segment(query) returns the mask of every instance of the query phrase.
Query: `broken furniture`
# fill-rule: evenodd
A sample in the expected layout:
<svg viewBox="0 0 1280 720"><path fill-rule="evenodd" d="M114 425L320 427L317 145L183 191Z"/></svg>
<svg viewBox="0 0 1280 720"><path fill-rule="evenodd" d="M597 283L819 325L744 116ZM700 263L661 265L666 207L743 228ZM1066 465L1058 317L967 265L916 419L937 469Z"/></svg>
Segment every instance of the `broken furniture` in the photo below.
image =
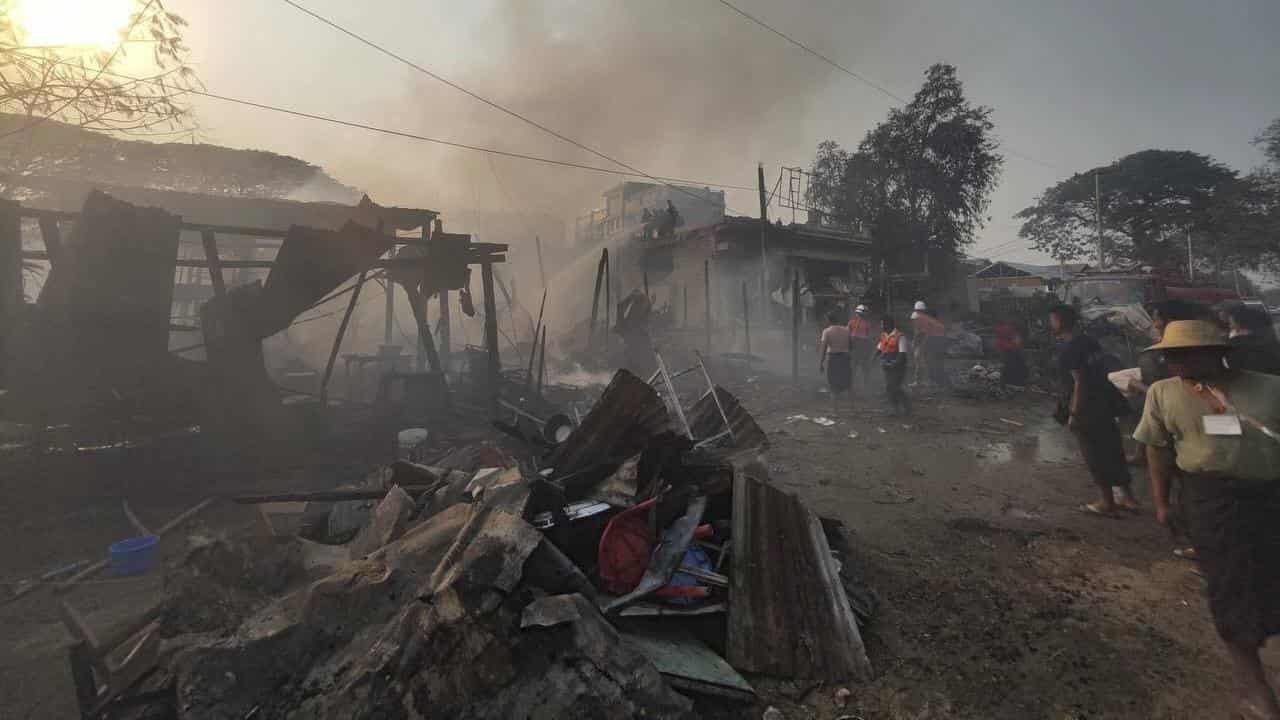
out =
<svg viewBox="0 0 1280 720"><path fill-rule="evenodd" d="M63 599L59 604L61 618L73 641L68 650L70 668L81 716L85 720L90 720L138 706L162 703L176 710L174 687L170 681L151 682L146 689L141 689L158 670L161 646L159 614L161 609L158 605L138 617L99 636L69 603Z"/></svg>

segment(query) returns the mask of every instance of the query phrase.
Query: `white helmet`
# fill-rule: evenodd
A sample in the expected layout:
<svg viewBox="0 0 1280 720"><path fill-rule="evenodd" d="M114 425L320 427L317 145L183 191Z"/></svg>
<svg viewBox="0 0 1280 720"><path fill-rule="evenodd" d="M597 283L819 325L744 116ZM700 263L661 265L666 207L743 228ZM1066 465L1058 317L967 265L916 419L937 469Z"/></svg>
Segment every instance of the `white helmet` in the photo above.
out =
<svg viewBox="0 0 1280 720"><path fill-rule="evenodd" d="M856 306L855 311L856 313L863 314L867 312L867 308L864 304L860 304Z"/></svg>
<svg viewBox="0 0 1280 720"><path fill-rule="evenodd" d="M924 301L916 301L913 308L914 311L927 311L927 307Z"/></svg>

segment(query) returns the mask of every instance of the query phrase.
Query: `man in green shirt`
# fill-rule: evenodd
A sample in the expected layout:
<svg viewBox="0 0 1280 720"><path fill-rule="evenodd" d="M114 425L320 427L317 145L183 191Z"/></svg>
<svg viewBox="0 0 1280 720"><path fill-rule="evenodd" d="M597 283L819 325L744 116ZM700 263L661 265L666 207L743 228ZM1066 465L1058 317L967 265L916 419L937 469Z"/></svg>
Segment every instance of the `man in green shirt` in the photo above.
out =
<svg viewBox="0 0 1280 720"><path fill-rule="evenodd" d="M1204 320L1171 321L1160 343L1147 349L1163 353L1170 377L1150 386L1142 418L1133 437L1146 446L1156 517L1163 525L1169 520L1169 482L1175 466L1183 473L1183 508L1190 537L1208 581L1209 604L1217 630L1226 645L1244 689L1242 704L1249 717L1280 720L1280 704L1269 684L1258 653L1269 637L1280 633L1280 430L1280 377L1230 369L1224 362L1229 346L1217 326Z"/></svg>

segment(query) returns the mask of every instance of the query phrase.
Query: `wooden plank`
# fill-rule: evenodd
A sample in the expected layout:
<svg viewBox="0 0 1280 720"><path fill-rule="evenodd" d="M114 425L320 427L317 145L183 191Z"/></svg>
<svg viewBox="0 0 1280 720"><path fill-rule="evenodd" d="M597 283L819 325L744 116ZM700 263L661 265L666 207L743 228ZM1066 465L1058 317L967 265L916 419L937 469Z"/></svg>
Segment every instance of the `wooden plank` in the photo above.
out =
<svg viewBox="0 0 1280 720"><path fill-rule="evenodd" d="M237 504L246 504L253 505L282 502L341 502L363 500L380 500L387 494L388 489L343 489L339 490L287 492L270 494L233 496L230 500ZM399 487L411 496L434 492L443 486L441 482L424 485L405 485Z"/></svg>
<svg viewBox="0 0 1280 720"><path fill-rule="evenodd" d="M340 349L342 340L355 308L367 273L362 271L359 276L347 308L343 316L327 361L325 371L323 375L320 395L322 406L327 402L327 385L330 378L337 355Z"/></svg>
<svg viewBox="0 0 1280 720"><path fill-rule="evenodd" d="M215 232L211 230L205 230L200 233L215 296L221 296L227 291L222 273L221 261L218 255L217 241Z"/></svg>

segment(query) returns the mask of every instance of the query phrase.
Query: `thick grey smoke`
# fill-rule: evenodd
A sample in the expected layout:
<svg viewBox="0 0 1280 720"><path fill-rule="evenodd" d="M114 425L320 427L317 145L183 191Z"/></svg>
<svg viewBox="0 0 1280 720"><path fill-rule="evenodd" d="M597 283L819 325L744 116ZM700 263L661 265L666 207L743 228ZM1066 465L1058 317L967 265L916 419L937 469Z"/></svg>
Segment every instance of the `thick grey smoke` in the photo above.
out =
<svg viewBox="0 0 1280 720"><path fill-rule="evenodd" d="M655 2L532 3L508 0L496 3L476 44L497 50L456 79L464 85L593 148L651 173L751 186L767 140L790 134L802 135L806 99L829 82L829 67L780 47L718 3L659 0ZM542 238L547 249L561 244L572 231L572 218L599 204L601 191L625 178L461 152L434 153L430 169L415 176L438 196L448 229L478 233L482 239L513 244L507 270L516 272L522 289L540 287L531 237L510 236L487 227L483 215L450 221L449 209L514 210L562 217L562 237ZM417 74L412 74L407 101L423 127L457 131L469 142L601 166L611 164ZM586 262L563 283L575 286L583 304L588 303L594 263ZM753 214L758 211L752 192L730 193L730 208ZM567 266L569 257L553 251L555 270ZM521 293L526 305L536 305L535 292ZM561 321L567 308L554 307Z"/></svg>

